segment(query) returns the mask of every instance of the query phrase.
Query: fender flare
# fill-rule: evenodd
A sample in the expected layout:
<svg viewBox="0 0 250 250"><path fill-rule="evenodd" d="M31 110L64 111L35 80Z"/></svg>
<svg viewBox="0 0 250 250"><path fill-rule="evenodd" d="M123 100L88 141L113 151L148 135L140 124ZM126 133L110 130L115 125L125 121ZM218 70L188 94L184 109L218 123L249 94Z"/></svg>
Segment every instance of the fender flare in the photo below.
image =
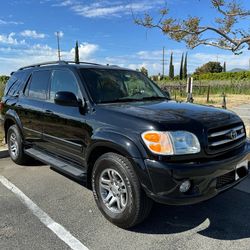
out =
<svg viewBox="0 0 250 250"><path fill-rule="evenodd" d="M6 129L6 121L9 120L13 121L13 123L15 123L18 127L22 136L23 136L23 132L22 129L23 127L20 119L17 113L13 110L8 110L5 115L4 122L3 121L5 131ZM5 134L7 134L6 132Z"/></svg>
<svg viewBox="0 0 250 250"><path fill-rule="evenodd" d="M87 152L85 156L86 164L88 163L91 155L93 151L99 147L106 147L112 149L117 152L132 160L134 169L136 172L142 186L145 191L148 187L152 191L152 185L148 171L144 162L143 152L142 145L137 145L129 138L121 134L114 131L106 131L102 130L97 132L96 134L92 136L92 142L89 146L86 151Z"/></svg>
<svg viewBox="0 0 250 250"><path fill-rule="evenodd" d="M103 131L99 131L94 135L92 137L92 142L89 146L87 150L86 159L87 162L89 158L89 157L95 148L99 147L108 147L114 150L119 152L125 156L131 158L142 158L142 155L139 149L135 143L130 139L124 135L121 134L113 131L107 131L101 130Z"/></svg>

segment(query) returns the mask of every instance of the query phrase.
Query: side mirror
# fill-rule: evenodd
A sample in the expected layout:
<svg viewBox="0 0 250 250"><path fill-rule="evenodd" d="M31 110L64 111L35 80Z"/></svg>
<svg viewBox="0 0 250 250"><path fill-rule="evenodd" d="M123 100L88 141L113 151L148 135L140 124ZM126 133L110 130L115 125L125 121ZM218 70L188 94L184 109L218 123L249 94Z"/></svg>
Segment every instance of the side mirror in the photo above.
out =
<svg viewBox="0 0 250 250"><path fill-rule="evenodd" d="M170 100L171 98L170 93L168 91L164 90L163 92L166 98Z"/></svg>
<svg viewBox="0 0 250 250"><path fill-rule="evenodd" d="M75 107L80 106L79 100L78 102L76 95L71 92L61 91L56 93L55 98L54 100L56 104L64 106L71 106Z"/></svg>

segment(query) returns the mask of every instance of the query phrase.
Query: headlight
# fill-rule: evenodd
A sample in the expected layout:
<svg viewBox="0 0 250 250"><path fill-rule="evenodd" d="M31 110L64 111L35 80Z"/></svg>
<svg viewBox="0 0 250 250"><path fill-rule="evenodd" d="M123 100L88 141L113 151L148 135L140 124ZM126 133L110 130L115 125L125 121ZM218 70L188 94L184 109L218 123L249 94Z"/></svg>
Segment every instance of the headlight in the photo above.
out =
<svg viewBox="0 0 250 250"><path fill-rule="evenodd" d="M192 133L185 131L162 132L158 131L146 131L141 135L144 142L150 151L156 154L163 155L177 155L194 154L200 152L200 144L196 136Z"/></svg>

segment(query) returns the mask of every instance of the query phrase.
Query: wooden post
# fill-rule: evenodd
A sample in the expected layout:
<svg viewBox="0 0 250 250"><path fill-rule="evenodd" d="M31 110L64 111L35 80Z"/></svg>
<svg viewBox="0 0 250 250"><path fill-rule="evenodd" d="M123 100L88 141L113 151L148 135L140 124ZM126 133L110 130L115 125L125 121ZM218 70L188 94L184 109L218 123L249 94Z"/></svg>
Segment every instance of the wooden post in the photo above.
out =
<svg viewBox="0 0 250 250"><path fill-rule="evenodd" d="M226 96L224 92L222 95L223 98L222 103L222 107L223 109L227 109L226 104Z"/></svg>
<svg viewBox="0 0 250 250"><path fill-rule="evenodd" d="M210 95L210 86L209 84L207 91L207 103L209 103Z"/></svg>
<svg viewBox="0 0 250 250"><path fill-rule="evenodd" d="M192 77L188 77L187 82L187 87L186 91L187 95L187 102L189 102L193 103L192 91L193 89L193 79Z"/></svg>

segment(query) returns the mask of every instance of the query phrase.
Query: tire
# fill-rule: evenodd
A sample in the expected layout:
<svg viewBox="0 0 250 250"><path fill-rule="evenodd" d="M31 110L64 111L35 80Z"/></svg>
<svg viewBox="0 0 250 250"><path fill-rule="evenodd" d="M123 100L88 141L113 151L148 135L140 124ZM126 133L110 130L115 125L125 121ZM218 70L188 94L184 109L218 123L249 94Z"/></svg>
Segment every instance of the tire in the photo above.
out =
<svg viewBox="0 0 250 250"><path fill-rule="evenodd" d="M9 154L12 160L16 163L20 165L24 164L27 160L27 156L25 154L23 150L22 138L19 130L17 126L16 125L12 125L8 130L7 134L7 138L8 148Z"/></svg>
<svg viewBox="0 0 250 250"><path fill-rule="evenodd" d="M104 216L111 222L117 226L125 229L133 227L143 221L149 214L152 207L152 200L147 197L143 190L142 190L137 176L130 161L126 158L116 153L106 153L96 160L92 174L92 187L95 200L98 207Z"/></svg>

